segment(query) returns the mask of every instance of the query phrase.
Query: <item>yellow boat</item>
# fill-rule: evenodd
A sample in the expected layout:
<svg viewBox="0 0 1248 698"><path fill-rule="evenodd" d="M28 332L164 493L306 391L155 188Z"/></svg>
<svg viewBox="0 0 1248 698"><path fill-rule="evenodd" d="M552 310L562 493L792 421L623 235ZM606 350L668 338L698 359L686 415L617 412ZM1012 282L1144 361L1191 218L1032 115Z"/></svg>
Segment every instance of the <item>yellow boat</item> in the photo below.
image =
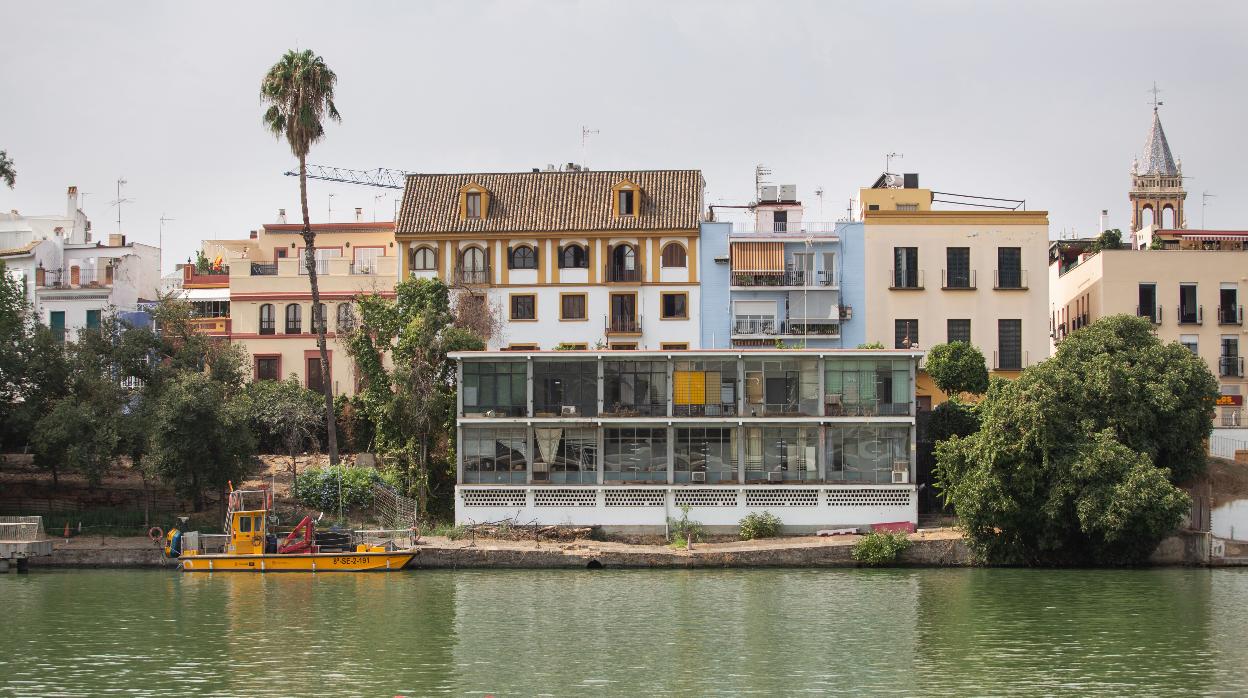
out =
<svg viewBox="0 0 1248 698"><path fill-rule="evenodd" d="M275 544L268 531L268 514L272 505L272 493L267 490L231 490L225 523L228 537L223 553L202 553L196 546L184 550L182 533L173 528L166 537L165 554L179 559L181 570L188 572L213 572L222 571L261 572L297 571L314 572L395 571L403 569L415 556L415 551L410 549L396 550L377 545L359 544L352 550L321 552L316 542L314 523L306 516L280 544Z"/></svg>

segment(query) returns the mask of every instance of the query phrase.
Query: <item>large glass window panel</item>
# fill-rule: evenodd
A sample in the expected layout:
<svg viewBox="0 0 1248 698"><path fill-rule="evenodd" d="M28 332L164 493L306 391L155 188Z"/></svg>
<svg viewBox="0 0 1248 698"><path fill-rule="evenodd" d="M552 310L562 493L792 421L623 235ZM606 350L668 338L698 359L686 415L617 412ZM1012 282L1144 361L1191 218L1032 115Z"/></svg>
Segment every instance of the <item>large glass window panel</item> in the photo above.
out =
<svg viewBox="0 0 1248 698"><path fill-rule="evenodd" d="M548 482L552 484L595 484L597 480L597 433L594 428L536 427L534 431L535 454L534 461L534 482ZM545 472L545 478L537 477Z"/></svg>
<svg viewBox="0 0 1248 698"><path fill-rule="evenodd" d="M517 417L526 416L527 390L527 371L525 362L489 362L464 362L463 409L465 414L470 414L505 417Z"/></svg>
<svg viewBox="0 0 1248 698"><path fill-rule="evenodd" d="M845 425L835 424L827 427L825 448L827 453L826 478L827 482L843 482L881 484L891 483L893 467L903 464L908 467L910 455L909 427L890 425Z"/></svg>
<svg viewBox="0 0 1248 698"><path fill-rule="evenodd" d="M732 428L692 427L676 429L674 449L674 478L676 483L688 483L694 480L694 473L702 473L699 479L707 483L734 483L738 481L737 454L737 430Z"/></svg>
<svg viewBox="0 0 1248 698"><path fill-rule="evenodd" d="M660 361L605 361L603 366L604 376L604 413L615 416L665 416L667 412L667 363Z"/></svg>
<svg viewBox="0 0 1248 698"><path fill-rule="evenodd" d="M732 416L737 413L738 393L737 362L733 360L692 360L688 361L676 361L673 366L673 415L682 417L719 416Z"/></svg>
<svg viewBox="0 0 1248 698"><path fill-rule="evenodd" d="M825 364L825 415L830 416L853 416L906 415L910 412L914 397L910 374L910 362L905 360L853 359L828 359Z"/></svg>
<svg viewBox="0 0 1248 698"><path fill-rule="evenodd" d="M534 409L536 417L575 416L597 416L597 387L598 361L533 361Z"/></svg>
<svg viewBox="0 0 1248 698"><path fill-rule="evenodd" d="M817 480L817 463L818 433L816 427L795 426L791 427L744 427L746 454L746 482L786 482Z"/></svg>
<svg viewBox="0 0 1248 698"><path fill-rule="evenodd" d="M769 416L794 415L819 416L817 361L813 359L797 359L769 358L746 360L745 365L745 376L747 408L752 416Z"/></svg>
<svg viewBox="0 0 1248 698"><path fill-rule="evenodd" d="M665 428L625 427L604 429L604 480L609 483L667 483L667 432Z"/></svg>
<svg viewBox="0 0 1248 698"><path fill-rule="evenodd" d="M463 453L464 483L488 483L525 484L527 479L527 453L526 432L524 428L464 428L463 442L460 446Z"/></svg>

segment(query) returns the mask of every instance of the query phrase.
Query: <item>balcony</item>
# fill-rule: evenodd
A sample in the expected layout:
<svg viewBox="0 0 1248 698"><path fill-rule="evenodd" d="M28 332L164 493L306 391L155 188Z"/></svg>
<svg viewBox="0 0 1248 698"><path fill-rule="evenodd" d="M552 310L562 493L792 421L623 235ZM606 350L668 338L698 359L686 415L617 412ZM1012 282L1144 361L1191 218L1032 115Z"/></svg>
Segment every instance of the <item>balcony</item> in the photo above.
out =
<svg viewBox="0 0 1248 698"><path fill-rule="evenodd" d="M899 269L893 268L888 271L890 282L889 290L922 290L924 287L924 271L912 269Z"/></svg>
<svg viewBox="0 0 1248 698"><path fill-rule="evenodd" d="M354 261L347 257L334 257L319 259L314 262L316 271L318 277L346 277L363 274L371 276L394 276L396 272L398 258L394 256L378 256L368 260ZM249 262L242 260L236 261L234 270L231 275L236 278L267 277L297 278L307 275L306 261L303 256L279 258L273 261Z"/></svg>
<svg viewBox="0 0 1248 698"><path fill-rule="evenodd" d="M1222 377L1244 377L1244 357L1235 355L1223 355L1219 357L1219 375Z"/></svg>
<svg viewBox="0 0 1248 698"><path fill-rule="evenodd" d="M314 261L315 273L319 276L328 275L330 272L330 259L318 259ZM308 275L308 267L305 259L299 258L298 273L301 275Z"/></svg>
<svg viewBox="0 0 1248 698"><path fill-rule="evenodd" d="M619 265L611 264L606 265L604 269L604 279L610 283L640 283L643 278L643 271L641 263L637 263L634 268L629 269Z"/></svg>
<svg viewBox="0 0 1248 698"><path fill-rule="evenodd" d="M1028 279L1026 270L1018 269L994 269L994 290L1028 290Z"/></svg>
<svg viewBox="0 0 1248 698"><path fill-rule="evenodd" d="M1140 317L1148 317L1153 324L1158 325L1162 323L1162 307L1158 305L1152 306L1137 306L1136 311L1136 315Z"/></svg>
<svg viewBox="0 0 1248 698"><path fill-rule="evenodd" d="M36 269L36 286L41 288L54 289L82 289L105 288L111 287L113 282L112 268L107 266L103 269L72 267L68 270L58 269Z"/></svg>
<svg viewBox="0 0 1248 698"><path fill-rule="evenodd" d="M608 335L614 334L619 335L641 335L642 322L640 316L620 315L613 315L611 316L604 316L604 329Z"/></svg>
<svg viewBox="0 0 1248 698"><path fill-rule="evenodd" d="M941 288L944 290L975 290L977 287L977 270L959 271L951 273L948 270L942 269L942 281Z"/></svg>
<svg viewBox="0 0 1248 698"><path fill-rule="evenodd" d="M996 349L993 352L993 370L998 371L1020 371L1029 364L1029 351L999 353Z"/></svg>
<svg viewBox="0 0 1248 698"><path fill-rule="evenodd" d="M791 270L783 272L733 272L731 284L734 288L755 288L759 287L780 289L787 288L811 288L834 289L839 285L835 272L823 271L810 272L801 270Z"/></svg>
<svg viewBox="0 0 1248 698"><path fill-rule="evenodd" d="M747 239L752 237L757 238L786 237L801 238L814 237L821 240L838 240L835 234L837 223L830 221L799 221L797 222L781 222L768 226L758 226L734 224L729 237Z"/></svg>
<svg viewBox="0 0 1248 698"><path fill-rule="evenodd" d="M278 273L278 267L277 263L251 263L250 268L250 276L276 276Z"/></svg>
<svg viewBox="0 0 1248 698"><path fill-rule="evenodd" d="M1178 324L1198 325L1203 324L1203 305L1191 306L1180 305L1177 309Z"/></svg>
<svg viewBox="0 0 1248 698"><path fill-rule="evenodd" d="M182 266L183 280L183 288L190 288L217 287L223 288L229 286L230 267L227 265L215 268L210 267L203 270L198 270L194 264L187 264Z"/></svg>
<svg viewBox="0 0 1248 698"><path fill-rule="evenodd" d="M355 261L350 264L349 273L353 275L378 275L378 266L377 261Z"/></svg>
<svg viewBox="0 0 1248 698"><path fill-rule="evenodd" d="M733 320L733 338L768 337L811 337L834 338L840 336L839 323L822 320L778 320L774 318L764 318L754 317L746 318L738 317Z"/></svg>
<svg viewBox="0 0 1248 698"><path fill-rule="evenodd" d="M481 285L490 283L491 276L489 268L481 269L466 269L462 267L457 267L454 276L456 282L463 285Z"/></svg>
<svg viewBox="0 0 1248 698"><path fill-rule="evenodd" d="M1242 306L1236 305L1219 305L1217 310L1218 314L1218 324L1223 325L1243 325L1243 311Z"/></svg>

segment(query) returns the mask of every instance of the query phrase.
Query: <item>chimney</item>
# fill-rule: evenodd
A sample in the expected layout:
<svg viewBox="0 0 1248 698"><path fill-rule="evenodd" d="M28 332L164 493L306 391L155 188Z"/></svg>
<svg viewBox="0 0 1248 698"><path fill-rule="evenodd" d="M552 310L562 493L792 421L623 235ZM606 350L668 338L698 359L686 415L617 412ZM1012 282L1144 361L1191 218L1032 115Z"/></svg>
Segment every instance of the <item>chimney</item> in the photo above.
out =
<svg viewBox="0 0 1248 698"><path fill-rule="evenodd" d="M257 239L258 235L257 231L255 230L251 230L250 233L249 238L255 240L253 239Z"/></svg>
<svg viewBox="0 0 1248 698"><path fill-rule="evenodd" d="M126 239L124 234L109 234L109 238L108 247L124 247L126 244Z"/></svg>
<svg viewBox="0 0 1248 698"><path fill-rule="evenodd" d="M277 220L277 224L283 224L287 223L286 210L283 208L279 208Z"/></svg>
<svg viewBox="0 0 1248 698"><path fill-rule="evenodd" d="M78 209L78 190L76 186L69 186L67 192L67 202L66 217L71 220L75 220Z"/></svg>
<svg viewBox="0 0 1248 698"><path fill-rule="evenodd" d="M355 222L363 222L362 211L362 207L355 207Z"/></svg>

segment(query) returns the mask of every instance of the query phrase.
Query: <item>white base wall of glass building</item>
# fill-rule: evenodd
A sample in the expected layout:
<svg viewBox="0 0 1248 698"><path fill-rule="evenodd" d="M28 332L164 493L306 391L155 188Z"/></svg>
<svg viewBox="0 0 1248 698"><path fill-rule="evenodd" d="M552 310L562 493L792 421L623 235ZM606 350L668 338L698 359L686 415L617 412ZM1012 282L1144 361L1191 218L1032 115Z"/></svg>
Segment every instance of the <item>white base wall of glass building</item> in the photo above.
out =
<svg viewBox="0 0 1248 698"><path fill-rule="evenodd" d="M914 485L821 485L660 486L549 486L459 485L456 489L455 512L457 525L507 521L514 525L598 526L608 533L664 533L669 518L681 518L683 506L689 506L689 518L702 524L709 533L736 533L740 520L750 513L770 512L781 519L785 533L812 533L821 529L857 527L864 530L871 525L904 522L918 524L917 492Z"/></svg>

